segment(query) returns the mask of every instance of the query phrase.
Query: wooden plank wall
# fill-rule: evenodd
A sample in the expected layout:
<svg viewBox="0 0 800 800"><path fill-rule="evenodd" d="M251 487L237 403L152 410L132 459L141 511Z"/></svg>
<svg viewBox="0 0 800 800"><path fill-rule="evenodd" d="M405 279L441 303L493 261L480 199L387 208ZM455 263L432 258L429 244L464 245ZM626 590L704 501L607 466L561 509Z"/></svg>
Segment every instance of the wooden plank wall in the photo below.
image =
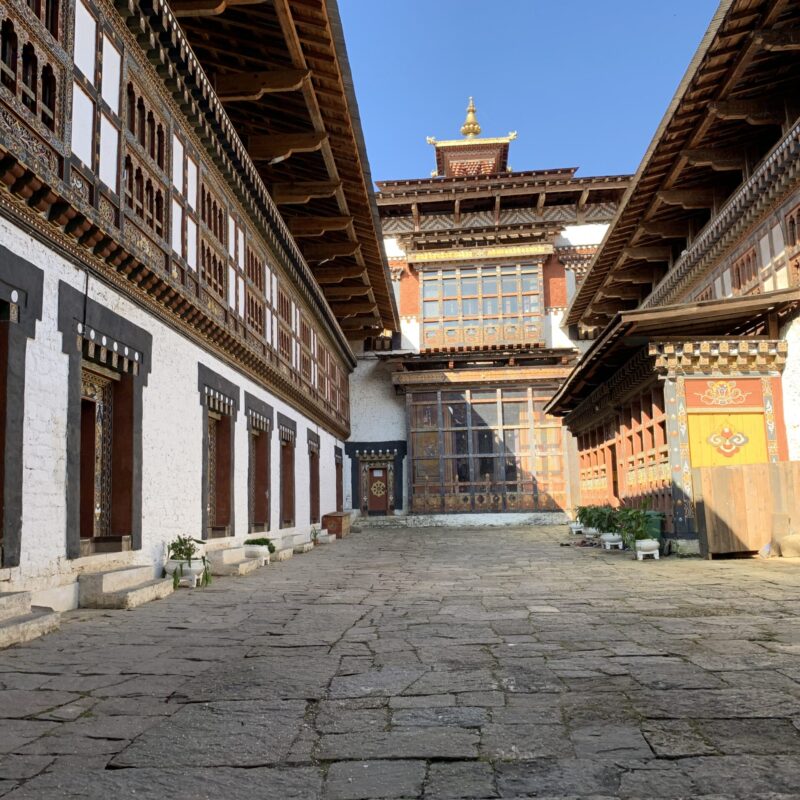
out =
<svg viewBox="0 0 800 800"><path fill-rule="evenodd" d="M730 466L702 467L693 469L693 484L701 554L708 557L718 554L757 551L773 539L773 514L788 515L791 527L800 531L800 462L782 462Z"/></svg>

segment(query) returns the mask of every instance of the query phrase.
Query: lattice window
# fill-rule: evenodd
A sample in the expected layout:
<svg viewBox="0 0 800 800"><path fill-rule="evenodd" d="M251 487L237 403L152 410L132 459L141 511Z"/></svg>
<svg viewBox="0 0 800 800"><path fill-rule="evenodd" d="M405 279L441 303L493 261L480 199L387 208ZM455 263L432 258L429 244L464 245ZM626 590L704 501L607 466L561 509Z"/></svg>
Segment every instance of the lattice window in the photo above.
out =
<svg viewBox="0 0 800 800"><path fill-rule="evenodd" d="M734 292L737 295L750 293L753 288L758 288L758 281L759 279L757 257L755 248L753 247L737 259L733 264L731 269L732 275L732 284Z"/></svg>
<svg viewBox="0 0 800 800"><path fill-rule="evenodd" d="M0 83L10 92L18 97L23 111L42 122L47 128L54 131L56 127L55 113L57 84L54 68L48 61L48 56L46 51L36 46L33 41L25 42L20 52L18 34L12 19L5 19L0 26ZM32 10L44 29L42 6L38 5ZM43 29L40 34L47 36Z"/></svg>
<svg viewBox="0 0 800 800"><path fill-rule="evenodd" d="M225 293L225 266L223 261L212 248L203 243L201 246L201 276L207 287L219 297L224 299Z"/></svg>

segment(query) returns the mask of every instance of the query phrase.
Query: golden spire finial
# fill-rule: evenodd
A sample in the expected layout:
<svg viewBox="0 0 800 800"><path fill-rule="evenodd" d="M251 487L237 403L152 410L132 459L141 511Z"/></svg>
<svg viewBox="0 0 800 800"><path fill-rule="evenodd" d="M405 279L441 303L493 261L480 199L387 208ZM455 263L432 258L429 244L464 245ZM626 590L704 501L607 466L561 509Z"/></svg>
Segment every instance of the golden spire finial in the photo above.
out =
<svg viewBox="0 0 800 800"><path fill-rule="evenodd" d="M460 130L463 136L467 138L473 138L481 133L481 128L476 118L476 111L473 99L474 98L470 97L467 109L467 115L465 121Z"/></svg>

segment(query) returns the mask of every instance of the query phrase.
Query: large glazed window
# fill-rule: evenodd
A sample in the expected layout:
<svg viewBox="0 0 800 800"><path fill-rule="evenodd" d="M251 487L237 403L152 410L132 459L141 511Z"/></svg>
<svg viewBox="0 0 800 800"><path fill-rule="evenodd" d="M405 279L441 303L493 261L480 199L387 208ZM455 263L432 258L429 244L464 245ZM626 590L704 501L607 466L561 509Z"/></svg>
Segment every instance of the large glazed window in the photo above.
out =
<svg viewBox="0 0 800 800"><path fill-rule="evenodd" d="M546 397L538 397L534 389L522 388L482 388L448 391L412 393L409 405L409 424L412 461L412 501L414 510L447 511L557 510L567 503L561 426L558 420L542 413Z"/></svg>
<svg viewBox="0 0 800 800"><path fill-rule="evenodd" d="M541 268L537 265L504 265L498 266L465 267L426 271L422 274L422 349L467 344L482 344L523 342L536 343L541 337Z"/></svg>

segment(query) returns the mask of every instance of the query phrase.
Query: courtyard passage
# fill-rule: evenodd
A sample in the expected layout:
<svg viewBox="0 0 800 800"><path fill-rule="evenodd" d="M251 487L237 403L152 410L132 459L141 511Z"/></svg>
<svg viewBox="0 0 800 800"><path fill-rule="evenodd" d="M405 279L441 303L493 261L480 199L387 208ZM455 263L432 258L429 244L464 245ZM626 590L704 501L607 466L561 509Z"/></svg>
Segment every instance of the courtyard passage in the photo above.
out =
<svg viewBox="0 0 800 800"><path fill-rule="evenodd" d="M241 579L219 579L207 590L183 591L134 611L79 611L65 615L61 632L0 653L0 795L11 800L177 798L356 800L366 798L800 798L800 565L779 561L674 559L636 563L626 554L559 546L569 538L565 528L367 530Z"/></svg>

